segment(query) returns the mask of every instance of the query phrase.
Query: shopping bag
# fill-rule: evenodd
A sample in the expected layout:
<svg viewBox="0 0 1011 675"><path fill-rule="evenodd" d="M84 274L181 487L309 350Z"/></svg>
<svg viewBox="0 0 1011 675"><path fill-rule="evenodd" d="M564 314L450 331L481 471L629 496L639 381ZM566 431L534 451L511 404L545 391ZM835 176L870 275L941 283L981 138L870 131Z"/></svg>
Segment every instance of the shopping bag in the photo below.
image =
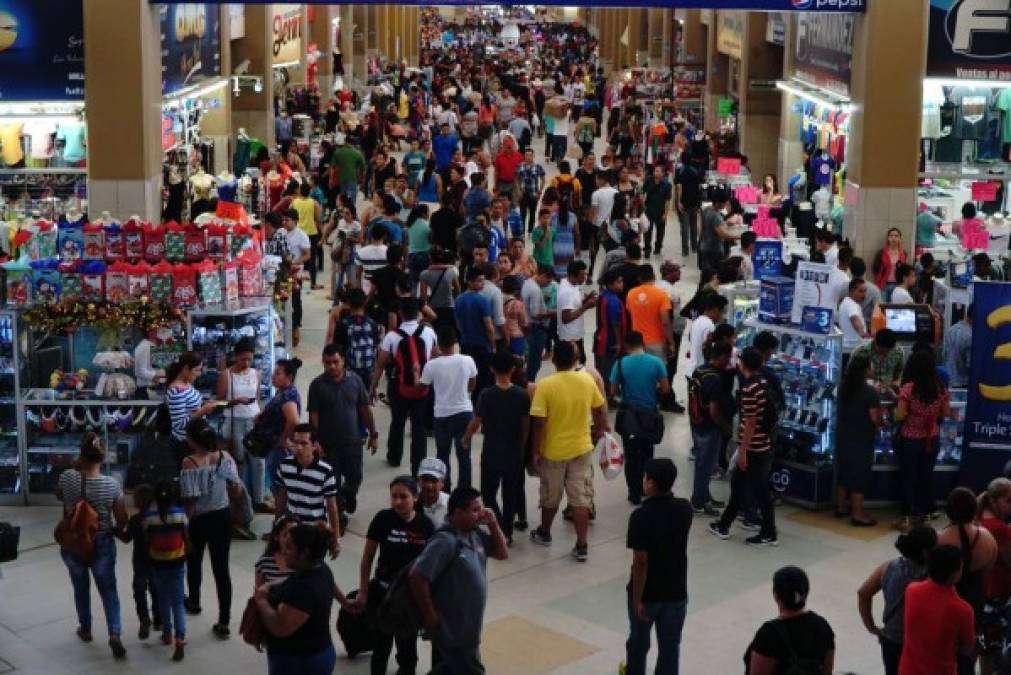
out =
<svg viewBox="0 0 1011 675"><path fill-rule="evenodd" d="M612 480L618 477L622 473L624 465L625 457L623 449L615 436L609 432L605 432L600 438L597 443L595 449L598 459L598 463L606 480Z"/></svg>

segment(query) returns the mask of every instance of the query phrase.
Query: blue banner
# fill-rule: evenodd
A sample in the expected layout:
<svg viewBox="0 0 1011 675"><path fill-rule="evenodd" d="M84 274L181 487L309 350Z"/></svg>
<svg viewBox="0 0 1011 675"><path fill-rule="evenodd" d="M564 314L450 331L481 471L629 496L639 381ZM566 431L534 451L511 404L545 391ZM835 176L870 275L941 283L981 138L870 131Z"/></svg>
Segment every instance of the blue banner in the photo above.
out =
<svg viewBox="0 0 1011 675"><path fill-rule="evenodd" d="M161 6L162 88L163 95L170 94L182 88L220 75L220 7L215 3L187 3Z"/></svg>
<svg viewBox="0 0 1011 675"><path fill-rule="evenodd" d="M1011 283L991 282L975 282L973 292L972 352L967 397L961 482L976 489L982 488L994 477L1001 474L1004 464L1011 459Z"/></svg>
<svg viewBox="0 0 1011 675"><path fill-rule="evenodd" d="M755 248L752 257L754 268L754 279L758 281L769 278L780 277L783 273L783 244L781 240L761 239L755 242Z"/></svg>
<svg viewBox="0 0 1011 675"><path fill-rule="evenodd" d="M17 101L78 101L84 98L83 0L0 0L0 102Z"/></svg>
<svg viewBox="0 0 1011 675"><path fill-rule="evenodd" d="M582 0L575 5L590 7L658 7L669 8L675 5L679 8L692 9L696 8L711 9L769 11L865 13L868 0L678 0L674 3L670 0ZM214 4L350 4L328 0L304 0L300 3L293 0L285 0L281 2L269 3L265 0L256 0L234 3L229 0L215 0ZM454 5L475 6L488 4L482 0L444 0L437 3L441 5ZM573 0L547 0L537 4L552 6L573 6ZM426 0L407 0L399 4L428 6L432 4ZM356 4L387 4L385 0L365 0ZM162 4L179 4L182 0L150 0Z"/></svg>
<svg viewBox="0 0 1011 675"><path fill-rule="evenodd" d="M930 0L930 13L928 43L927 76L977 80L1011 81L1011 22L1008 15L1009 7L1006 3L1002 9L996 8L991 0Z"/></svg>

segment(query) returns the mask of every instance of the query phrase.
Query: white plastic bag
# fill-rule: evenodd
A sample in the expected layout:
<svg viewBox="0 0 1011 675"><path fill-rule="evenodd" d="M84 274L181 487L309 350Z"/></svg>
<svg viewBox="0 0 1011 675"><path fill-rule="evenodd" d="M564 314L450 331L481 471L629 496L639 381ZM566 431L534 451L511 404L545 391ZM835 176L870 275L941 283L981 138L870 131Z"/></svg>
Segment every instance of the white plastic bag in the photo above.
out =
<svg viewBox="0 0 1011 675"><path fill-rule="evenodd" d="M606 480L613 480L622 474L625 461L625 455L623 449L618 440L612 433L606 432L601 436L596 445L595 449L598 459L598 463Z"/></svg>

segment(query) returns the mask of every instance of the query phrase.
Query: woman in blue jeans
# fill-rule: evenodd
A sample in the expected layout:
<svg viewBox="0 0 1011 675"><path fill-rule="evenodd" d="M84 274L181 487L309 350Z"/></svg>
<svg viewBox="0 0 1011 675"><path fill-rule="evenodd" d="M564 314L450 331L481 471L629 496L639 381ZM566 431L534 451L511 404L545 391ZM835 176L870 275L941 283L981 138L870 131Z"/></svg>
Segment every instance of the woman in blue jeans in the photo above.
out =
<svg viewBox="0 0 1011 675"><path fill-rule="evenodd" d="M276 394L264 407L253 428L262 428L279 438L278 446L269 453L266 458L250 458L264 468L254 469L254 476L261 480L265 477L267 487L271 486L275 472L286 451L287 443L292 431L299 421L301 412L301 400L295 381L298 371L302 364L298 358L278 360L271 379ZM272 505L261 503L254 504L254 508L260 512L273 513Z"/></svg>
<svg viewBox="0 0 1011 675"><path fill-rule="evenodd" d="M117 530L124 530L128 520L121 486L114 478L102 475L101 468L106 450L97 434L89 432L84 435L76 468L69 469L61 474L55 494L63 502L64 514L70 513L79 501L85 500L94 508L99 518L93 558L89 562L62 548L61 555L68 569L74 590L75 605L79 621L77 635L84 642L92 642L92 619L90 607L90 587L89 574L93 576L103 603L109 636L109 644L115 658L122 659L127 655L120 638L122 628L120 607L115 578L116 550L113 532L113 520Z"/></svg>
<svg viewBox="0 0 1011 675"><path fill-rule="evenodd" d="M268 675L332 675L336 662L336 654L330 632L330 617L335 594L335 583L330 569L324 562L324 556L330 549L330 540L334 535L330 530L311 524L300 524L290 529L290 535L282 540L282 551L286 564L293 574L277 585L265 584L256 590L254 600L267 634Z"/></svg>

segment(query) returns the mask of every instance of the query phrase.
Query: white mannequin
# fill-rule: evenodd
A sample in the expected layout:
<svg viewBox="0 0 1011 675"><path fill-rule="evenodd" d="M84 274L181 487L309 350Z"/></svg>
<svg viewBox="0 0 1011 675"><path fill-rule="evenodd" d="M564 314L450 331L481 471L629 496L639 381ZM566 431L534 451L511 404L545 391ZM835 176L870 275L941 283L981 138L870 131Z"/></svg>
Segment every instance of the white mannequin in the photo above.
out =
<svg viewBox="0 0 1011 675"><path fill-rule="evenodd" d="M193 195L193 199L209 199L210 191L214 184L214 178L207 174L201 166L190 178L189 182Z"/></svg>

